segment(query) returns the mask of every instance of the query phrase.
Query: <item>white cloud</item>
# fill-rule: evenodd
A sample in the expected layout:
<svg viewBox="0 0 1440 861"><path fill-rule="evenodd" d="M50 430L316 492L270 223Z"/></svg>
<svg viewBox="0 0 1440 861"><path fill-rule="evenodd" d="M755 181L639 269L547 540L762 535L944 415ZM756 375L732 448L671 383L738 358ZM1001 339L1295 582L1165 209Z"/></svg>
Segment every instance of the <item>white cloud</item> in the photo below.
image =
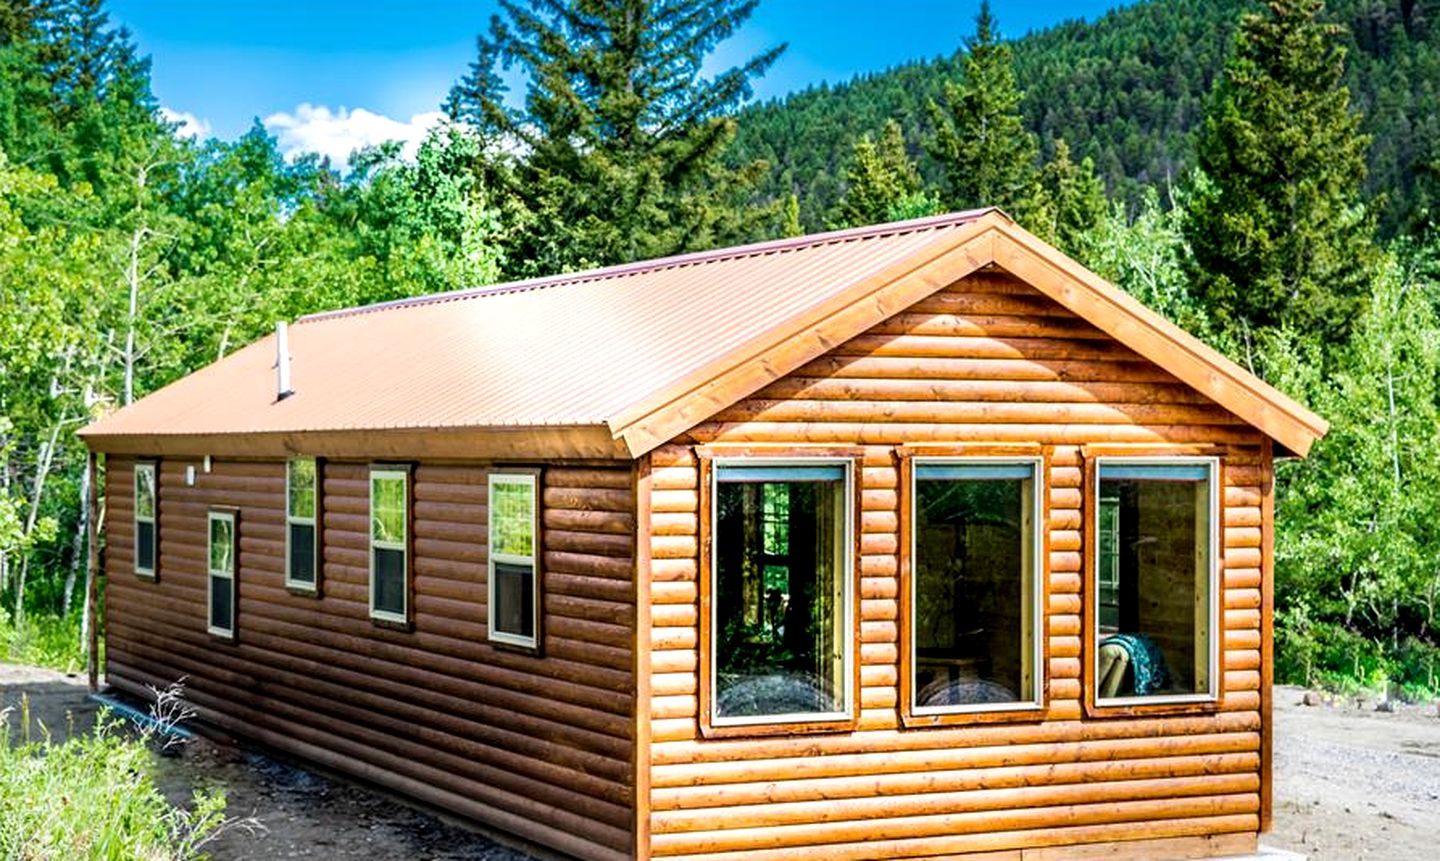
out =
<svg viewBox="0 0 1440 861"><path fill-rule="evenodd" d="M177 124L175 131L176 136L183 138L194 138L203 139L209 137L211 132L211 124L193 113L176 110L162 106L159 110L161 118L168 123Z"/></svg>
<svg viewBox="0 0 1440 861"><path fill-rule="evenodd" d="M305 103L298 106L294 113L278 112L265 118L262 123L270 133L276 136L280 150L289 160L313 151L329 158L335 167L343 169L351 153L357 149L390 141L401 141L406 158L413 158L427 132L446 118L440 111L417 114L404 122L360 108L349 110L343 107L333 111L327 107Z"/></svg>

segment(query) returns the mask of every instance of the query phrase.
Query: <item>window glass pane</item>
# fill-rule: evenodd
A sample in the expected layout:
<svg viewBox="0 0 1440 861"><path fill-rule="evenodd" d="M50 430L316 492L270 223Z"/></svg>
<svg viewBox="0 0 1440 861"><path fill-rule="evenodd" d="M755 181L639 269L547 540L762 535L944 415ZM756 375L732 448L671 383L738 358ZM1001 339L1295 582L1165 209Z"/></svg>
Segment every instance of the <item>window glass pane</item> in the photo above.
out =
<svg viewBox="0 0 1440 861"><path fill-rule="evenodd" d="M495 578L494 597L495 602L494 623L498 632L526 638L534 638L534 593L533 584L534 570L532 566L496 562L493 569Z"/></svg>
<svg viewBox="0 0 1440 861"><path fill-rule="evenodd" d="M1025 464L990 471L945 468L929 472L917 468L914 531L913 629L914 707L920 710L1036 701L1035 685L1033 469Z"/></svg>
<svg viewBox="0 0 1440 861"><path fill-rule="evenodd" d="M406 479L402 476L386 476L372 475L371 484L371 508L372 540L377 541L395 543L404 543L406 536Z"/></svg>
<svg viewBox="0 0 1440 861"><path fill-rule="evenodd" d="M315 518L316 480L316 460L309 458L297 458L289 461L288 503L288 513L289 517L308 518Z"/></svg>
<svg viewBox="0 0 1440 861"><path fill-rule="evenodd" d="M1097 528L1097 696L1104 698L1208 693L1210 689L1211 587L1209 469L1202 465L1153 466L1137 464L1100 465Z"/></svg>
<svg viewBox="0 0 1440 861"><path fill-rule="evenodd" d="M715 713L717 718L845 712L845 656L850 637L845 629L845 486L843 470L776 481L734 481L737 472L753 479L767 475L762 468L744 467L742 472L723 467L717 471L715 533ZM770 475L784 476L783 466Z"/></svg>
<svg viewBox="0 0 1440 861"><path fill-rule="evenodd" d="M211 628L227 631L233 630L233 579L216 577L212 576L210 584L210 619L209 624Z"/></svg>
<svg viewBox="0 0 1440 861"><path fill-rule="evenodd" d="M231 574L234 570L234 524L232 519L217 517L209 520L209 570L216 573Z"/></svg>
<svg viewBox="0 0 1440 861"><path fill-rule="evenodd" d="M491 528L493 532L490 538L492 552L499 555L522 557L533 557L534 495L534 487L529 483L497 481L491 487Z"/></svg>
<svg viewBox="0 0 1440 861"><path fill-rule="evenodd" d="M289 524L289 576L292 582L313 583L315 579L315 526L308 524Z"/></svg>
<svg viewBox="0 0 1440 861"><path fill-rule="evenodd" d="M136 567L146 571L153 571L155 566L155 523L141 521L136 524L137 531L136 542Z"/></svg>
<svg viewBox="0 0 1440 861"><path fill-rule="evenodd" d="M373 548L372 611L404 616L406 609L405 554L401 550Z"/></svg>
<svg viewBox="0 0 1440 861"><path fill-rule="evenodd" d="M155 472L153 466L136 467L135 474L135 513L138 518L153 519L155 514Z"/></svg>

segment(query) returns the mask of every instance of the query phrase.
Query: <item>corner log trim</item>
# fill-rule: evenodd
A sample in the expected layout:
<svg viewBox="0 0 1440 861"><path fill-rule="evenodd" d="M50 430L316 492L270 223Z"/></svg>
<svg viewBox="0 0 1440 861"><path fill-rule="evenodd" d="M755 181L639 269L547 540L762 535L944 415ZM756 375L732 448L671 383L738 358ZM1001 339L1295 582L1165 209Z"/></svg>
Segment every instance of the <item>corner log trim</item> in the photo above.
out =
<svg viewBox="0 0 1440 861"><path fill-rule="evenodd" d="M1230 360L1068 258L1048 250L1040 240L1013 223L995 226L992 262L1030 285L1237 415L1298 456L1305 457L1314 441L1328 430L1327 422L1290 398L1251 375Z"/></svg>
<svg viewBox="0 0 1440 861"><path fill-rule="evenodd" d="M932 242L911 256L862 281L802 315L783 322L747 344L683 378L614 418L609 424L616 438L622 439L633 457L649 451L838 345L989 263L995 257L991 245L993 226L1009 219L992 211L966 229Z"/></svg>

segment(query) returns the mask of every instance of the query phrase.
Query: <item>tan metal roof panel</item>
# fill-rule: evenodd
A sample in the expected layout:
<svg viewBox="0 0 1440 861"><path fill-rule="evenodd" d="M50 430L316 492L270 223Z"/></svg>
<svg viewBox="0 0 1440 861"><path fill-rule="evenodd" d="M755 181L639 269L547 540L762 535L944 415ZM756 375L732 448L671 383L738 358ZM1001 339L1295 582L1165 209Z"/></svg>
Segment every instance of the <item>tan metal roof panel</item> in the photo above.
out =
<svg viewBox="0 0 1440 861"><path fill-rule="evenodd" d="M84 429L83 436L197 435L431 428L600 425L657 391L721 359L760 335L904 260L988 213L989 209L696 254L481 289L430 296L304 317L289 329L293 396L276 401L273 334L124 408Z"/></svg>

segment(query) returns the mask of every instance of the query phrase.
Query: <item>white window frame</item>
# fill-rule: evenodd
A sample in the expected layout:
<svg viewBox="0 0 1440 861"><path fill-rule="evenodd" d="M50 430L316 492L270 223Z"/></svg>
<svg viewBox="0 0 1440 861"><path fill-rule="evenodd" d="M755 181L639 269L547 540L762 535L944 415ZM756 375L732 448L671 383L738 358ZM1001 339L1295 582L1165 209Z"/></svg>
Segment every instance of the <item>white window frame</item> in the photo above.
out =
<svg viewBox="0 0 1440 861"><path fill-rule="evenodd" d="M535 551L539 544L539 517L538 476L533 473L493 472L489 475L487 489L487 628L489 640L519 647L536 648L538 644L540 615L540 572ZM497 485L527 486L531 496L531 556L494 553L495 509L493 502ZM528 637L496 630L496 585L495 566L497 562L502 564L529 565L531 569L532 613L531 626L532 636Z"/></svg>
<svg viewBox="0 0 1440 861"><path fill-rule="evenodd" d="M855 667L857 647L855 632L856 584L854 543L855 515L855 463L851 458L802 457L733 457L715 458L711 461L709 498L709 573L710 607L708 641L700 645L708 650L709 720L712 727L736 727L793 724L843 723L853 721L856 707ZM841 624L843 650L843 700L841 710L830 712L810 712L791 714L723 717L719 715L714 700L718 699L718 641L720 630L718 603L713 597L718 591L718 542L714 533L718 524L718 504L720 476L724 469L734 467L768 468L809 467L841 467L844 471L843 495L844 505L841 526L841 549L835 570L842 583L843 605Z"/></svg>
<svg viewBox="0 0 1440 861"><path fill-rule="evenodd" d="M159 558L158 526L159 503L158 496L158 470L155 462L135 462L132 478L132 504L133 554L134 572L137 576L149 579L155 579ZM151 525L152 545L152 566L146 569L140 565L138 549L139 545L139 526L143 522ZM139 514L140 475L143 471L151 475L152 513L148 518Z"/></svg>
<svg viewBox="0 0 1440 861"><path fill-rule="evenodd" d="M207 633L224 638L233 638L235 634L237 611L237 593L236 584L239 550L239 539L237 527L237 519L233 511L211 511L207 513L206 530L206 554L207 588L206 621ZM230 560L231 570L225 572L212 568L213 545L213 524L217 521L229 522L232 546ZM229 580L230 602L229 627L220 627L213 624L213 595L217 579Z"/></svg>
<svg viewBox="0 0 1440 861"><path fill-rule="evenodd" d="M409 469L389 467L371 467L367 479L367 493L369 501L367 508L367 548L369 576L368 589L369 614L372 619L401 624L409 624L411 562L409 549L411 524L410 520L411 492ZM399 542L377 540L374 535L375 484L376 480L399 479L404 484L405 532L403 540ZM404 605L402 612L398 613L377 609L375 605L376 591L375 549L400 550L403 560L402 572L403 578L402 596Z"/></svg>
<svg viewBox="0 0 1440 861"><path fill-rule="evenodd" d="M1221 648L1224 632L1221 626L1220 485L1220 461L1219 457L1183 456L1099 456L1094 459L1092 497L1098 510L1103 467L1109 465L1170 467L1189 466L1203 466L1207 471L1208 498L1206 502L1208 514L1207 539L1209 651L1207 689L1201 693L1136 696L1105 698L1099 696L1099 628L1098 611L1092 615L1087 633L1091 678L1096 680L1092 695L1096 707L1139 707L1157 705L1213 703L1219 700L1219 687L1223 673L1221 665ZM1090 550L1091 557L1086 585L1090 595L1098 600L1099 550L1098 540Z"/></svg>
<svg viewBox="0 0 1440 861"><path fill-rule="evenodd" d="M908 651L910 703L906 704L914 716L1035 711L1045 708L1044 692L1047 675L1044 659L1045 616L1044 611L1044 587L1048 570L1048 561L1044 555L1044 458L1037 456L928 456L911 458L908 489L910 505L908 532L910 569L906 578L909 613L907 642L903 645ZM1031 688L1028 698L1009 703L982 703L946 706L920 706L914 702L918 693L916 678L918 670L917 618L918 608L917 592L919 573L916 565L918 536L918 488L920 466L1023 466L1031 469L1032 493L1030 503L1030 538L1025 544L1030 556L1030 630Z"/></svg>
<svg viewBox="0 0 1440 861"><path fill-rule="evenodd" d="M286 461L285 510L286 519L285 538L285 587L310 593L318 590L320 570L319 563L320 536L318 529L318 518L320 502L320 464L318 459L313 457L292 457ZM303 517L292 514L290 510L293 466L297 460L310 460L314 465L314 486L312 490L314 498L315 512L311 517ZM312 580L308 582L292 578L291 525L308 525L315 531L312 543Z"/></svg>

